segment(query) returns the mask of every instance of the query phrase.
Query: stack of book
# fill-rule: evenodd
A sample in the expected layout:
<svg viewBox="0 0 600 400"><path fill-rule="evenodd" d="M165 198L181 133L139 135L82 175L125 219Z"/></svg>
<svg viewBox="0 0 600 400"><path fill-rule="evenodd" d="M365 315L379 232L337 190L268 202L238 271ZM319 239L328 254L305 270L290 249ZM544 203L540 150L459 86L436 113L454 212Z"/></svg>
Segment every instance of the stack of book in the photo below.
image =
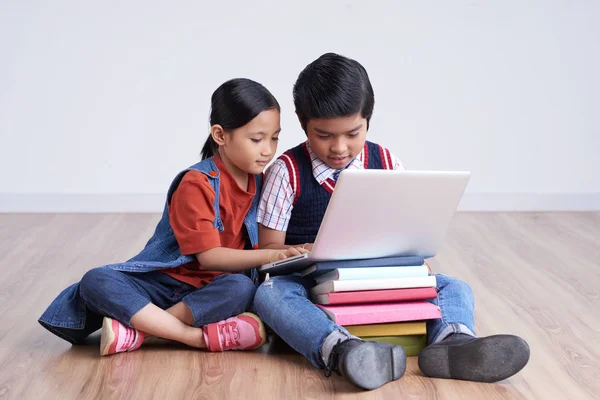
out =
<svg viewBox="0 0 600 400"><path fill-rule="evenodd" d="M404 346L407 355L417 355L427 344L425 320L441 318L439 307L427 301L437 297L435 276L429 276L429 271L424 259L420 257L389 257L377 259L319 262L302 271L302 276L314 279L315 285L311 290L311 300L316 304L335 322L344 327L352 334L366 340L385 342Z"/></svg>

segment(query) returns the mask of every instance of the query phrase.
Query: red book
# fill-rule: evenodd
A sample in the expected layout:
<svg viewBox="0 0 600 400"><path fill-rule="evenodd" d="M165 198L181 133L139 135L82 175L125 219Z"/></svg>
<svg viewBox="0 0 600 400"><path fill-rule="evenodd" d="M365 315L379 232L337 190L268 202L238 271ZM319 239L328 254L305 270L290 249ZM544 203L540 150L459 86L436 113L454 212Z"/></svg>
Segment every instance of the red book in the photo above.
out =
<svg viewBox="0 0 600 400"><path fill-rule="evenodd" d="M347 305L319 306L328 316L332 320L338 324L343 326L350 325L357 325L424 320L441 318L441 313L439 307L428 302L403 302L399 303L379 303L359 305Z"/></svg>
<svg viewBox="0 0 600 400"><path fill-rule="evenodd" d="M349 304L377 303L422 300L432 299L437 297L437 292L435 287L427 287L423 288L411 288L401 289L379 290L368 291L340 292L329 293L312 296L313 303L326 305Z"/></svg>

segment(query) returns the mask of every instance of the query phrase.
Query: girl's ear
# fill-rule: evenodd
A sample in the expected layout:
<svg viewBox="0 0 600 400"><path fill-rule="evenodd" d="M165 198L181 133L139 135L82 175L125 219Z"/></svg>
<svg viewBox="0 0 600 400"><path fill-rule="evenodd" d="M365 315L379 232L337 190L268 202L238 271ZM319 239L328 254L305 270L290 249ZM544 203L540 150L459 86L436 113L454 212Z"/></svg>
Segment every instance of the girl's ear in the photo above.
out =
<svg viewBox="0 0 600 400"><path fill-rule="evenodd" d="M217 144L217 145L221 146L225 144L225 131L222 126L217 124L218 125L215 125L211 126L211 136L213 139Z"/></svg>

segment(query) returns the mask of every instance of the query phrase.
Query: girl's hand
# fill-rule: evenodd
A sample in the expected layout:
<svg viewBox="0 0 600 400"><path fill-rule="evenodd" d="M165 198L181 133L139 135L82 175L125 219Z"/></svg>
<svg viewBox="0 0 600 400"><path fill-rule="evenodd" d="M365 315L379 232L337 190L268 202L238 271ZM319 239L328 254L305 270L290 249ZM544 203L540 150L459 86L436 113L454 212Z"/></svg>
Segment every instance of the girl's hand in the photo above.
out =
<svg viewBox="0 0 600 400"><path fill-rule="evenodd" d="M295 256L309 252L309 250L302 247L289 247L288 249L284 250L272 250L272 254L269 262L286 259L286 258L290 257Z"/></svg>
<svg viewBox="0 0 600 400"><path fill-rule="evenodd" d="M285 258L298 255L303 254L310 252L311 251L303 246L298 246L300 247L292 247L288 248L285 252L287 257L285 257Z"/></svg>

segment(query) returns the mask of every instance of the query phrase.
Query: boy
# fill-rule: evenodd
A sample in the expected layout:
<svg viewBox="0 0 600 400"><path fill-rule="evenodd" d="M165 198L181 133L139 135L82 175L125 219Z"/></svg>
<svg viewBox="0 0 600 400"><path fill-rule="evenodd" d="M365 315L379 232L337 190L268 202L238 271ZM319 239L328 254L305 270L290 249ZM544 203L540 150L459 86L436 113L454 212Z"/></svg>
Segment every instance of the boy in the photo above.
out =
<svg viewBox="0 0 600 400"><path fill-rule="evenodd" d="M315 238L338 175L344 168L403 169L402 163L385 148L365 140L374 106L374 95L366 70L357 61L329 52L308 65L300 74L294 86L294 101L297 115L308 140L283 154L267 171L258 214L260 248L284 248L295 243L310 248ZM263 321L293 348L309 359L315 367L324 368L327 377L333 371L340 373L352 383L364 389L374 389L403 375L406 364L404 350L399 346L364 342L352 336L342 327L330 321L320 309L310 302L306 294L311 283L296 275L273 277L262 284L256 294L253 307ZM477 338L474 332L474 301L471 289L465 282L442 274L436 274L438 298L432 301L441 308L442 318L427 322L429 345L419 355L419 367L426 376L485 382L494 382L510 377L525 366L529 358L529 347L523 339L508 334Z"/></svg>

